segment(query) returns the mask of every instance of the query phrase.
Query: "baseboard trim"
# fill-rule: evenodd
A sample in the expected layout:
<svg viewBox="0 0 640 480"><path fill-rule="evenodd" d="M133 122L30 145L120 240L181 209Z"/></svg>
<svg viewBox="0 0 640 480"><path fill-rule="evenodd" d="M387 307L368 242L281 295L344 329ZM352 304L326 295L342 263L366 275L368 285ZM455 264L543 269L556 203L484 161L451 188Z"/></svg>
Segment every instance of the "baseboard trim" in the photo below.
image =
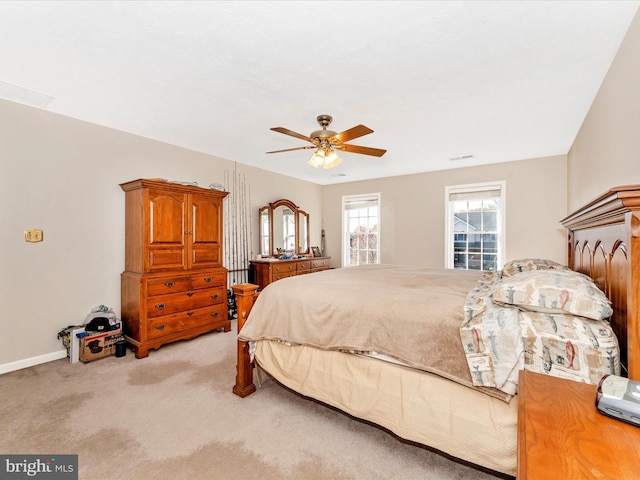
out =
<svg viewBox="0 0 640 480"><path fill-rule="evenodd" d="M66 349L47 354L16 361L3 364L0 364L0 375L3 374L41 364L61 359L67 357Z"/></svg>

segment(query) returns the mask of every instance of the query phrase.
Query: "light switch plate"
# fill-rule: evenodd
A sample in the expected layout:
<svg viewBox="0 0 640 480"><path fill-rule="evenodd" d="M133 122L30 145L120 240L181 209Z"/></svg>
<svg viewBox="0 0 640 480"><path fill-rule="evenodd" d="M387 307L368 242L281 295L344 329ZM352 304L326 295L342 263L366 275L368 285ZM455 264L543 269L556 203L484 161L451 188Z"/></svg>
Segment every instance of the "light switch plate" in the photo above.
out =
<svg viewBox="0 0 640 480"><path fill-rule="evenodd" d="M30 230L25 230L25 241L28 242L39 242L43 241L43 231L38 229L28 229Z"/></svg>

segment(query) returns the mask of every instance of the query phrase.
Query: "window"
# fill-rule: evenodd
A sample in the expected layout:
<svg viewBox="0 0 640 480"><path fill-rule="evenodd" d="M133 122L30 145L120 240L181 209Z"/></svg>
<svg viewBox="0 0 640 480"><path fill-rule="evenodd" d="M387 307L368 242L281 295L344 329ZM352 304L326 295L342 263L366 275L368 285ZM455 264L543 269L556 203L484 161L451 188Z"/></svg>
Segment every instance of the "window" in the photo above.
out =
<svg viewBox="0 0 640 480"><path fill-rule="evenodd" d="M294 214L291 209L285 208L283 214L282 224L283 231L284 247L285 251L295 252L295 221Z"/></svg>
<svg viewBox="0 0 640 480"><path fill-rule="evenodd" d="M347 196L343 196L343 266L353 266L367 264L380 264L379 246L380 242L380 223L379 219L380 199L380 194L374 194Z"/></svg>
<svg viewBox="0 0 640 480"><path fill-rule="evenodd" d="M505 182L501 182L445 187L447 232L446 243L446 268L477 270L498 270L502 265L504 254L504 214Z"/></svg>

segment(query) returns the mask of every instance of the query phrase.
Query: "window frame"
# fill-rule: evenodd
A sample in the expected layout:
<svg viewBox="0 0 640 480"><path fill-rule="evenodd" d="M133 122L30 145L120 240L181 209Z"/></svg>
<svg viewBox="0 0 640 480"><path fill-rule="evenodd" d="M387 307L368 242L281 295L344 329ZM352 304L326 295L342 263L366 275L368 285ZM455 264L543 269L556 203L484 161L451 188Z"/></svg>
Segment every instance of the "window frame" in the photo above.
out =
<svg viewBox="0 0 640 480"><path fill-rule="evenodd" d="M498 190L500 192L498 196L499 202L497 224L497 249L496 270L501 269L504 263L506 248L506 181L493 181L468 184L445 186L445 259L444 264L445 268L454 269L454 248L455 234L453 212L453 201L450 199L452 194L460 193L465 194L471 194Z"/></svg>
<svg viewBox="0 0 640 480"><path fill-rule="evenodd" d="M346 195L342 196L342 223L341 246L341 265L344 267L352 267L358 265L351 265L349 260L350 250L350 243L348 223L349 218L347 215L349 203L363 202L370 201L374 201L377 208L377 233L376 256L376 265L381 263L380 253L381 235L381 192L373 193L350 195Z"/></svg>

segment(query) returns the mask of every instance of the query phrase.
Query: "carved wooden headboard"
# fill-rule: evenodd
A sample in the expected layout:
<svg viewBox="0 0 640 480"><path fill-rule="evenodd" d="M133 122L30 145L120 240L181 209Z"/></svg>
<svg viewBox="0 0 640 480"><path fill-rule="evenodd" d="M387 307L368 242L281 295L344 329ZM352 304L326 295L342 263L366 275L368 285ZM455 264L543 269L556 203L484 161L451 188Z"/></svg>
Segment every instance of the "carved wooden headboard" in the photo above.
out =
<svg viewBox="0 0 640 480"><path fill-rule="evenodd" d="M623 373L636 380L640 380L640 206L640 185L614 187L561 221L568 231L568 265L573 269L590 276L611 300L614 312L611 318L611 323L619 341L623 366Z"/></svg>

